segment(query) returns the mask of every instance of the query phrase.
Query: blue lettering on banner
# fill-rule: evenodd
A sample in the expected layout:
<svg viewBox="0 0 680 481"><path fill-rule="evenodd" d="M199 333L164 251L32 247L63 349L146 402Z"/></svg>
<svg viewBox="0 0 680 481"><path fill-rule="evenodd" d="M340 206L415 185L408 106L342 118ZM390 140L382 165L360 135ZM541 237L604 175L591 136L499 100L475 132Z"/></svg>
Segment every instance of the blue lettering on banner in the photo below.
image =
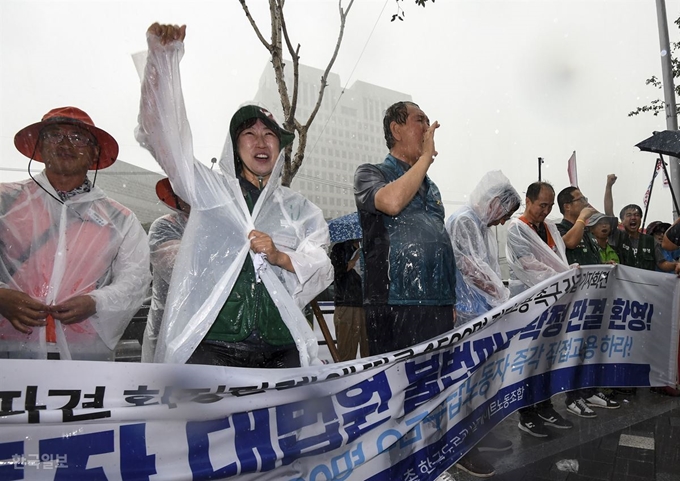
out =
<svg viewBox="0 0 680 481"><path fill-rule="evenodd" d="M40 456L47 455L51 458L57 456L65 456L68 460L67 466L58 466L53 481L63 481L77 479L86 479L90 481L108 481L102 467L87 468L88 461L91 456L99 454L114 452L114 430L109 430L95 433L82 434L66 437L61 437L39 440Z"/></svg>
<svg viewBox="0 0 680 481"><path fill-rule="evenodd" d="M244 413L237 413L228 418L216 421L188 422L186 427L187 439L189 446L189 463L194 476L200 478L209 476L226 477L248 472L267 471L275 468L276 454L271 444L269 413L269 409L260 409ZM234 444L238 461L214 470L209 456L209 439L208 434L230 428L233 427Z"/></svg>
<svg viewBox="0 0 680 481"><path fill-rule="evenodd" d="M352 473L355 467L363 464L366 460L363 450L362 443L358 443L356 447L330 459L330 468L325 464L318 465L311 469L309 479L309 481L333 480L342 481L348 478Z"/></svg>
<svg viewBox="0 0 680 481"><path fill-rule="evenodd" d="M613 301L609 325L609 329L622 330L627 328L632 331L638 331L651 330L651 321L655 307L649 303L643 303L638 301L634 301L618 298Z"/></svg>
<svg viewBox="0 0 680 481"><path fill-rule="evenodd" d="M323 453L337 448L342 445L342 437L339 431L339 421L331 397L321 397L283 405L276 407L276 414L279 445L283 453L283 465L290 464L302 455L313 455ZM307 428L314 425L313 435L306 435Z"/></svg>
<svg viewBox="0 0 680 481"><path fill-rule="evenodd" d="M137 481L148 480L149 476L157 473L154 454L147 455L145 428L145 423L141 423L130 425L124 425L120 427L120 456L121 476L123 481Z"/></svg>
<svg viewBox="0 0 680 481"><path fill-rule="evenodd" d="M18 456L23 458L24 454L24 444L22 440L14 442L0 443L0 460L6 460L18 457ZM5 462L6 463L0 463L0 479L10 481L23 479L23 471L17 467L14 463L10 464Z"/></svg>
<svg viewBox="0 0 680 481"><path fill-rule="evenodd" d="M566 333L582 330L596 330L601 328L603 320L607 298L599 299L590 298L574 301L572 310L569 316Z"/></svg>
<svg viewBox="0 0 680 481"><path fill-rule="evenodd" d="M409 384L405 391L404 410L406 414L411 412L449 387L466 379L478 369L484 366L484 362L491 356L508 348L510 339L522 330L517 329L502 333L498 333L473 341L466 341L454 346L452 350L435 353L424 359L422 357L405 361L405 371ZM487 374L486 380L491 379L497 375L504 378L508 363L507 359L499 363L495 363L492 367L492 374ZM485 386L484 391L489 388Z"/></svg>
<svg viewBox="0 0 680 481"><path fill-rule="evenodd" d="M388 421L390 417L388 401L392 398L392 393L385 370L337 394L335 399L341 407L353 409L342 414L344 429L348 436L347 443L351 443L364 433ZM384 413L381 417L378 413Z"/></svg>
<svg viewBox="0 0 680 481"><path fill-rule="evenodd" d="M401 432L395 429L388 429L379 435L376 442L376 445L378 453L381 453L390 447L394 443L389 442L388 438L394 437L394 442L396 442L401 438L402 434Z"/></svg>
<svg viewBox="0 0 680 481"><path fill-rule="evenodd" d="M189 465L194 477L199 479L208 478L213 475L217 477L227 477L237 474L237 464L234 462L222 467L215 471L210 460L209 451L209 439L208 434L219 431L228 429L230 426L229 418L224 418L219 420L187 422L186 427L187 440L189 451Z"/></svg>
<svg viewBox="0 0 680 481"><path fill-rule="evenodd" d="M404 410L407 415L420 405L431 399L441 392L439 385L439 378L440 364L439 362L440 354L436 353L421 362L414 360L405 363L405 372L408 379L409 385L405 393Z"/></svg>

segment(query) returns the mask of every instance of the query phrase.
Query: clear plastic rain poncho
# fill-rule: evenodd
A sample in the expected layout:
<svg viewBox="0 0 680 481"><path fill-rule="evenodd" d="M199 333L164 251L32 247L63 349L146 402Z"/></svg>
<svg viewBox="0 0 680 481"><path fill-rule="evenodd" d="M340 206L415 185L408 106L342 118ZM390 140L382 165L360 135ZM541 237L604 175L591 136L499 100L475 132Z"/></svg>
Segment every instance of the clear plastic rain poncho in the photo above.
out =
<svg viewBox="0 0 680 481"><path fill-rule="evenodd" d="M163 316L173 269L189 216L183 212L177 211L158 218L152 224L149 230L149 243L153 278L152 287L152 298L143 339L141 361L146 362L153 362L155 350Z"/></svg>
<svg viewBox="0 0 680 481"><path fill-rule="evenodd" d="M56 340L61 359L94 360L112 360L115 347L132 317L142 304L150 283L149 256L146 233L132 212L106 196L97 186L60 204L31 179L15 183L0 184L0 287L21 291L47 305L59 304L73 297L88 294L96 300L96 314L81 322L64 326L55 318ZM19 332L0 315L0 351L12 357L46 359L46 327L34 327L30 335ZM34 178L56 198L56 193L43 172Z"/></svg>
<svg viewBox="0 0 680 481"><path fill-rule="evenodd" d="M533 286L553 276L558 273L567 271L569 267L565 252L565 246L561 236L555 224L548 220L544 221L547 229L550 233L555 243L555 250L548 246L529 225L519 219L513 219L508 226L506 254L508 262L512 272L509 288L513 297L528 287Z"/></svg>
<svg viewBox="0 0 680 481"><path fill-rule="evenodd" d="M456 297L457 325L461 325L505 302L510 296L509 290L504 286L499 261L498 246L494 230L489 224L504 218L513 212L521 203L521 198L501 171L491 171L484 176L470 195L469 203L461 208L447 219L446 228L451 239L457 268Z"/></svg>
<svg viewBox="0 0 680 481"><path fill-rule="evenodd" d="M183 43L176 41L163 46L156 37L148 35L149 49L143 78L137 139L155 157L170 179L176 193L191 205L192 210L176 262L154 360L158 362L185 363L210 328L229 295L248 254L252 257L257 274L268 290L296 344L302 367L317 361L318 343L301 309L333 281L333 271L326 250L330 243L327 225L319 208L297 193L279 184L283 165L283 151L279 157L269 180L250 214L235 174L232 143L228 134L219 163L221 172L211 171L208 167L194 159L192 140L181 89L179 64L184 48ZM289 256L295 269L294 273L269 264L261 255L252 253L247 235L253 229L268 233L277 247Z"/></svg>

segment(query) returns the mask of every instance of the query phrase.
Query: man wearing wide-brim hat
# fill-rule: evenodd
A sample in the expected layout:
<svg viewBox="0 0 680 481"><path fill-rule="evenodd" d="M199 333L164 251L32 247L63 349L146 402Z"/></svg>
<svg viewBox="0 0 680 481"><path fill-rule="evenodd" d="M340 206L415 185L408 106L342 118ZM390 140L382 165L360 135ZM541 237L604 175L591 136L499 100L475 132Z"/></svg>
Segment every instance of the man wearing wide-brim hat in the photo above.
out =
<svg viewBox="0 0 680 481"><path fill-rule="evenodd" d="M135 215L128 209L111 199L88 178L88 170L104 169L114 163L118 153L118 144L112 136L96 126L86 113L74 106L52 109L41 120L20 130L14 140L16 148L29 159L29 179L19 182L0 184L0 356L14 358L112 360L115 346L133 315L142 303L150 281L149 254L146 235ZM44 162L45 169L35 177L30 174L31 161Z"/></svg>
<svg viewBox="0 0 680 481"><path fill-rule="evenodd" d="M143 339L141 362L153 362L157 342L165 309L171 279L176 259L186 227L191 209L190 205L175 193L168 178L162 178L157 183L155 188L157 196L172 212L157 218L151 225L148 232L153 281L152 280L152 297Z"/></svg>

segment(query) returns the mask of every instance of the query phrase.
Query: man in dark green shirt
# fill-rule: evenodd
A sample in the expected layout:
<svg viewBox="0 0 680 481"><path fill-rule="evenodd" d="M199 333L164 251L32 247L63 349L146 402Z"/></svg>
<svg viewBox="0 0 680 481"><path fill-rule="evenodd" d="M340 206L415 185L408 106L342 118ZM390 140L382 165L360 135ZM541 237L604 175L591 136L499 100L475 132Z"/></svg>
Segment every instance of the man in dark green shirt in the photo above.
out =
<svg viewBox="0 0 680 481"><path fill-rule="evenodd" d="M558 206L564 217L556 226L561 235L565 245L565 251L567 259L570 264L591 265L601 263L599 248L596 241L587 226L589 219L598 212L589 204L588 200L577 187L570 186L564 189L558 194L557 199ZM591 389L580 389L573 391L567 392L565 402L568 412L584 418L593 418L597 416L591 407L599 407L611 409L619 408L620 404L608 398L604 393ZM605 200L608 192L611 199L611 185L615 181L615 177L608 176Z"/></svg>

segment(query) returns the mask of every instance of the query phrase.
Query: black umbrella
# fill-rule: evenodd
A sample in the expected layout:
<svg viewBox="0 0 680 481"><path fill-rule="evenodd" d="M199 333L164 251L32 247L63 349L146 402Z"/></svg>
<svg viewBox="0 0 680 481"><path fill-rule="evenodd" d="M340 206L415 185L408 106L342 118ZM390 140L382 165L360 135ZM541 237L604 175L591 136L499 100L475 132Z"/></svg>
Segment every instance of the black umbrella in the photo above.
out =
<svg viewBox="0 0 680 481"><path fill-rule="evenodd" d="M680 157L680 131L676 130L667 130L663 131L655 131L652 136L635 145L642 151L652 152L662 155L668 155L674 157ZM662 157L660 159L662 168L667 179L669 179L669 185L676 212L680 212L680 209L678 205L672 183L668 174L665 162ZM646 219L647 208L643 221L643 227ZM654 169L656 172L656 163ZM648 202L647 209L650 204Z"/></svg>
<svg viewBox="0 0 680 481"><path fill-rule="evenodd" d="M680 158L680 131L674 130L666 130L659 132L653 132L652 136L635 145L640 149L640 150L662 154Z"/></svg>

